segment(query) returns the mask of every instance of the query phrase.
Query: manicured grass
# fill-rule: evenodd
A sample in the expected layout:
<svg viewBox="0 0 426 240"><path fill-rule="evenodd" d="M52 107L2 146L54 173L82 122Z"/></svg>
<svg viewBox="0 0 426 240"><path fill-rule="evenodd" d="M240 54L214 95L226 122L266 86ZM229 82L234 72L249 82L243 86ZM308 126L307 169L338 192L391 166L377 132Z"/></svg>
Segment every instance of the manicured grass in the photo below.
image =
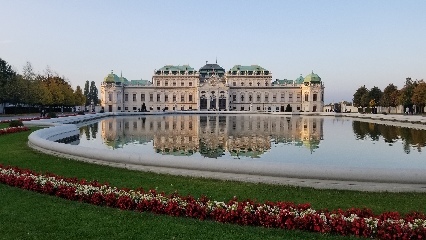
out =
<svg viewBox="0 0 426 240"><path fill-rule="evenodd" d="M179 218L148 213L125 211L75 202L14 188L0 184L0 191L3 195L0 199L0 219L2 223L0 230L0 239L346 239L342 237L297 231L286 231L279 229L268 229L260 227L247 227L186 218Z"/></svg>
<svg viewBox="0 0 426 240"><path fill-rule="evenodd" d="M426 193L376 193L330 190L318 190L307 188L246 183L164 175L134 171L90 164L60 158L33 151L26 145L29 132L18 133L0 136L0 164L8 165L31 169L38 172L50 172L67 177L74 177L107 182L114 186L132 188L156 189L169 193L177 191L182 195L189 194L196 197L203 195L215 200L228 200L235 196L239 199L254 199L258 201L288 201L298 203L311 203L314 209L336 209L361 208L366 207L372 209L376 213L388 211L398 211L403 214L412 211L426 212ZM217 239L242 239L243 237L251 239L273 239L277 238L292 239L302 239L325 238L330 236L300 232L236 226L183 218L175 218L144 213L143 214L93 206L29 192L0 185L0 221L9 223L0 228L0 236L5 236L4 233L18 234L27 228L31 231L27 238L98 238L96 234L108 233L100 236L112 237L115 233L118 238L131 238L152 231L152 235L146 238L190 238L194 235L194 239L204 238ZM11 239L20 238L25 238L26 235L10 235ZM70 234L63 234L69 230Z"/></svg>
<svg viewBox="0 0 426 240"><path fill-rule="evenodd" d="M0 123L0 129L1 129L9 127L9 123Z"/></svg>

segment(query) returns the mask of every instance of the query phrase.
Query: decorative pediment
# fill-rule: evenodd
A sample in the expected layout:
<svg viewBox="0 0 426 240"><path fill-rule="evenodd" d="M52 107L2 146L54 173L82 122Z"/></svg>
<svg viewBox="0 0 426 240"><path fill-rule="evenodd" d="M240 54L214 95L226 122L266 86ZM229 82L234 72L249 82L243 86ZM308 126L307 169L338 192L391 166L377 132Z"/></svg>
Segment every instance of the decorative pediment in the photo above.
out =
<svg viewBox="0 0 426 240"><path fill-rule="evenodd" d="M225 77L221 77L217 75L213 75L206 79L207 80L203 83L199 85L202 87L221 87L225 88L226 86L226 81Z"/></svg>

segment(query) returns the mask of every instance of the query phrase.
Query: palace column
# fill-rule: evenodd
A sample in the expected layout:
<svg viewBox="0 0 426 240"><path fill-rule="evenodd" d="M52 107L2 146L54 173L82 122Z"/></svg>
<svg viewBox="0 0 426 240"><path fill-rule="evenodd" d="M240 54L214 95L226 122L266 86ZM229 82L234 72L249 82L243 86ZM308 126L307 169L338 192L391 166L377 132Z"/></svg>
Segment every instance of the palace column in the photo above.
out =
<svg viewBox="0 0 426 240"><path fill-rule="evenodd" d="M211 99L211 95L210 94L212 93L208 92L207 93L207 97L206 95L207 99L207 110L211 109L210 108Z"/></svg>
<svg viewBox="0 0 426 240"><path fill-rule="evenodd" d="M226 111L227 111L231 110L229 108L229 91L225 91L226 105Z"/></svg>

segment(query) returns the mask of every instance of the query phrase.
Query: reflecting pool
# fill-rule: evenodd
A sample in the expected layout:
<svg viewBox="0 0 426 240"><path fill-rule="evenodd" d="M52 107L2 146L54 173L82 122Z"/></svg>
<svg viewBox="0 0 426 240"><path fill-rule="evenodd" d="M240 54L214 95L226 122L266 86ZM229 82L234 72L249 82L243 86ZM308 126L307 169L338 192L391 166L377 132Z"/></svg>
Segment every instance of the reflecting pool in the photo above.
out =
<svg viewBox="0 0 426 240"><path fill-rule="evenodd" d="M308 116L240 115L155 115L157 116L114 117L101 120L97 123L85 126L80 128L80 139L72 143L96 149L107 149L144 155L155 156L170 155L178 161L182 159L202 159L202 161L216 161L221 160L247 162L275 163L315 165L351 168L409 169L426 170L425 146L426 142L426 131L422 130L370 123L347 118Z"/></svg>

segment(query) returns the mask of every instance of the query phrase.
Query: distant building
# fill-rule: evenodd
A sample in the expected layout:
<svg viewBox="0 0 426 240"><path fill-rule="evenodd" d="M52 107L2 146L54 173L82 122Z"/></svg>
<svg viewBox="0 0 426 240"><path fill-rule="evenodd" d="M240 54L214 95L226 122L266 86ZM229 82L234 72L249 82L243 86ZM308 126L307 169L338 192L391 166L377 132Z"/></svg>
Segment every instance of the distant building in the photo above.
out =
<svg viewBox="0 0 426 240"><path fill-rule="evenodd" d="M272 81L272 73L260 66L256 65L246 66L236 65L226 72L219 64L207 64L197 71L188 65L181 65L177 66L167 65L155 71L151 82L147 80L129 80L112 72L105 78L101 85L101 104L106 112L125 111L142 111L145 107L147 111L191 110L242 111L262 111L275 112L294 111L315 112L322 111L324 106L324 85L319 76L313 72L305 77L301 76L294 80L285 79Z"/></svg>

